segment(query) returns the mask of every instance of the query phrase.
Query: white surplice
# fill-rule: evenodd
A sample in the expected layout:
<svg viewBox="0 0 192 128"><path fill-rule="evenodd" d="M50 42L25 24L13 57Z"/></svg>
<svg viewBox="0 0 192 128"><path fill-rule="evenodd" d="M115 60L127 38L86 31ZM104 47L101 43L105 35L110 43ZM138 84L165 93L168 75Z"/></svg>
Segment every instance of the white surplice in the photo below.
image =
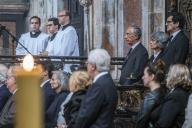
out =
<svg viewBox="0 0 192 128"><path fill-rule="evenodd" d="M48 35L42 32L40 34L38 37L31 37L30 32L24 34L22 34L19 40L20 43L23 44L32 55L38 55L45 50L46 44L47 43ZM18 43L16 50L16 55L24 55L28 54L26 50L19 44Z"/></svg>
<svg viewBox="0 0 192 128"><path fill-rule="evenodd" d="M48 51L48 55L51 56L79 56L79 49L78 38L75 28L71 26L69 26L63 30L58 31L55 37L52 41L48 42L48 47L47 45L46 51ZM70 73L71 72L70 68L71 64L64 64L63 70Z"/></svg>

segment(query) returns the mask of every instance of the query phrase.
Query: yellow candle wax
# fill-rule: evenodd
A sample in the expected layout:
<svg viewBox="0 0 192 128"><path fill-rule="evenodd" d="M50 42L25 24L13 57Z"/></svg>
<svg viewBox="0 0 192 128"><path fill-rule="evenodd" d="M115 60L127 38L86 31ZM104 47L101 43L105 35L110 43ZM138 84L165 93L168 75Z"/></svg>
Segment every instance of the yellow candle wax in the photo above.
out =
<svg viewBox="0 0 192 128"><path fill-rule="evenodd" d="M16 68L16 81L18 88L18 90L16 96L16 128L43 128L43 116L42 111L43 107L42 100L42 95L40 85L40 80L41 68L37 66L37 67L32 69L31 71L27 71L21 67Z"/></svg>

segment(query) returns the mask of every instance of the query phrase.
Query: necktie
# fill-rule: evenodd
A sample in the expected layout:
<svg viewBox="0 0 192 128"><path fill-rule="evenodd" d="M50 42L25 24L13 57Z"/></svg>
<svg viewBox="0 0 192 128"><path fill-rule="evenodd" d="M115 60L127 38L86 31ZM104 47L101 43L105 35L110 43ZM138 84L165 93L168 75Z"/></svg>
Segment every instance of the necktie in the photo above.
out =
<svg viewBox="0 0 192 128"><path fill-rule="evenodd" d="M173 38L173 35L171 35L168 39L168 45L167 45L168 47L171 43Z"/></svg>
<svg viewBox="0 0 192 128"><path fill-rule="evenodd" d="M126 61L130 55L132 51L132 49L131 47L125 59Z"/></svg>

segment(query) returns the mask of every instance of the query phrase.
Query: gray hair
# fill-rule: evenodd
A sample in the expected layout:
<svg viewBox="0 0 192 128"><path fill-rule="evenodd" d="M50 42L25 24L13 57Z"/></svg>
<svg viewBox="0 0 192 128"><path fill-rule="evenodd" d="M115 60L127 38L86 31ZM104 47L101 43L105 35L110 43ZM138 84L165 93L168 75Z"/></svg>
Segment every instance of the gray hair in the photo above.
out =
<svg viewBox="0 0 192 128"><path fill-rule="evenodd" d="M182 64L174 64L176 65L172 65L169 70L167 78L167 86L172 89L172 88L181 87L184 89L189 90L191 90L192 89L191 78L190 70L189 69L186 65Z"/></svg>
<svg viewBox="0 0 192 128"><path fill-rule="evenodd" d="M69 76L66 74L62 72L64 71L58 70L57 71L53 71L53 75L54 73L59 81L60 87L61 85L61 90L68 90Z"/></svg>
<svg viewBox="0 0 192 128"><path fill-rule="evenodd" d="M131 27L135 36L137 36L138 41L141 37L142 35L142 33L141 28L138 26L133 24L130 26L128 27Z"/></svg>
<svg viewBox="0 0 192 128"><path fill-rule="evenodd" d="M169 37L166 33L162 31L157 31L159 32L155 32L151 35L151 39L155 40L156 41L159 48L164 48L166 45L169 38Z"/></svg>
<svg viewBox="0 0 192 128"><path fill-rule="evenodd" d="M8 69L5 65L1 64L0 65L0 83L5 81L6 79L6 74L8 70Z"/></svg>
<svg viewBox="0 0 192 128"><path fill-rule="evenodd" d="M110 64L111 58L108 52L104 49L95 49L91 51L88 57L88 63L95 64L97 69L99 72L104 71L109 71L110 67Z"/></svg>

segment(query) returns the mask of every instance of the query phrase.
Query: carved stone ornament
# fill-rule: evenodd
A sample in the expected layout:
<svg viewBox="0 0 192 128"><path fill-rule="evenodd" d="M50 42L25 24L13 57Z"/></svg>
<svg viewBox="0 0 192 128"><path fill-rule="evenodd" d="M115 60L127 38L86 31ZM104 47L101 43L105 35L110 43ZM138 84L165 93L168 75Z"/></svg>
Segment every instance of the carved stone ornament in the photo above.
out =
<svg viewBox="0 0 192 128"><path fill-rule="evenodd" d="M192 29L192 0L180 0L180 4L179 2L180 8L179 9L185 16L187 23L187 28L188 28Z"/></svg>
<svg viewBox="0 0 192 128"><path fill-rule="evenodd" d="M92 0L79 0L81 6L82 5L84 7L88 7L92 4Z"/></svg>

